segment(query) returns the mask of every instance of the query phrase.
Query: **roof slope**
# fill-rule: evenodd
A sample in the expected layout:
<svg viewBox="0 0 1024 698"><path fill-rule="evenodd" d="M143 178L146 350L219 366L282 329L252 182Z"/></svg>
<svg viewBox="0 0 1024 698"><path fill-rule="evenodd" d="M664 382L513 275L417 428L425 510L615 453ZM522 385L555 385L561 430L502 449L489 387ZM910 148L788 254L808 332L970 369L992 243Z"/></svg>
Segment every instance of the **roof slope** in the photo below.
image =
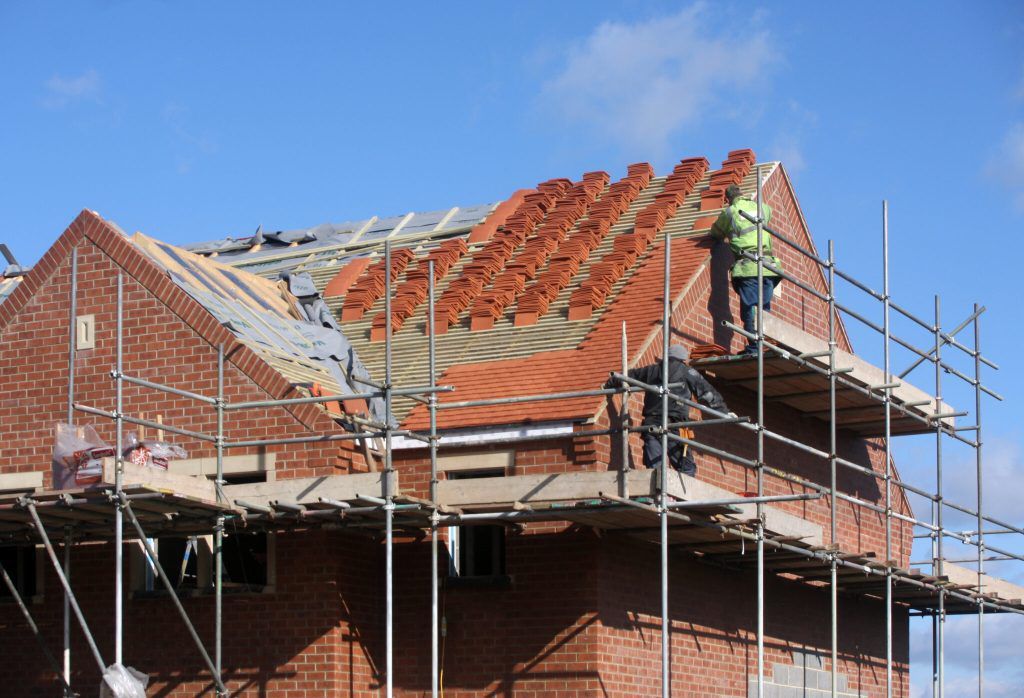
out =
<svg viewBox="0 0 1024 698"><path fill-rule="evenodd" d="M171 279L216 318L242 342L294 384L319 384L327 395L362 393L350 384L347 369L339 362L339 358L359 362L345 336L333 329L317 326L294 317L277 284L269 280L242 270L232 268L148 237L137 232L131 240L169 275Z"/></svg>
<svg viewBox="0 0 1024 698"><path fill-rule="evenodd" d="M408 238L392 237L393 350L392 381L397 385L421 385L427 382L427 261L434 260L437 309L435 315L438 382L456 386L456 392L442 397L443 402L598 388L611 368L619 366L621 324L626 321L632 357L656 334L661 315L665 231L674 235L672 293L674 304L682 303L689 284L709 258L710 246L688 236L704 239L709 218L719 213L727 184L738 183L748 193L755 189L753 151L737 150L713 171L704 157L683 159L668 176L657 177L648 163L631 164L624 178L615 181L605 172L585 173L579 180L549 179L492 207L486 219L467 229L440 228ZM269 257L264 248L219 255L218 261L274 279L283 268L309 272L374 378L384 377L384 244L379 240L327 248L315 240L277 248ZM542 413L544 421L592 417L604 402L600 397L523 405L441 411L440 426L453 427L523 423ZM422 426L424 410L411 400L396 400L395 414L410 426ZM762 170L766 176L774 171L774 164Z"/></svg>

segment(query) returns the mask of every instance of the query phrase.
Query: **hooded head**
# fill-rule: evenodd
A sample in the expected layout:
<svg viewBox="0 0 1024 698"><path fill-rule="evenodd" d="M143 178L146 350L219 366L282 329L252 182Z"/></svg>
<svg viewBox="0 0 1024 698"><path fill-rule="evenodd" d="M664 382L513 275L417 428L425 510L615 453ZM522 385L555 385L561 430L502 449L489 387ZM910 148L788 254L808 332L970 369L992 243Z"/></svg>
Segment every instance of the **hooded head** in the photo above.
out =
<svg viewBox="0 0 1024 698"><path fill-rule="evenodd" d="M669 348L668 354L670 359L675 359L683 362L687 362L689 358L689 353L686 347L681 344L672 344Z"/></svg>
<svg viewBox="0 0 1024 698"><path fill-rule="evenodd" d="M735 199L739 198L742 194L741 190L739 186L735 184L730 184L727 188L725 192L725 197L730 205Z"/></svg>

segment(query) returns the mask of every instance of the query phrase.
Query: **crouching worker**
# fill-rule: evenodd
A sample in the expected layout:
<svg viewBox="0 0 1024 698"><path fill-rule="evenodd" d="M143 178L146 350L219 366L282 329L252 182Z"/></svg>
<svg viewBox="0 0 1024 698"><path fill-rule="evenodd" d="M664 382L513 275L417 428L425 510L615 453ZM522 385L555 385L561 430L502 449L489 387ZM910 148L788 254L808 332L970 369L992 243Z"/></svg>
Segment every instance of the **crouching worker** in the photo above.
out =
<svg viewBox="0 0 1024 698"><path fill-rule="evenodd" d="M687 364L689 352L682 344L674 344L669 347L668 383L674 386L669 389L675 396L698 401L715 410L733 416L722 397L701 374ZM674 469L691 476L696 474L696 465L685 444L670 438L668 442L669 463ZM643 408L643 426L660 427L662 423L662 396L655 392L645 391ZM660 467L662 459L662 445L660 433L644 432L644 465L648 468ZM629 370L628 377L655 386L661 386L663 362ZM687 421L690 408L670 397L668 403L668 424Z"/></svg>

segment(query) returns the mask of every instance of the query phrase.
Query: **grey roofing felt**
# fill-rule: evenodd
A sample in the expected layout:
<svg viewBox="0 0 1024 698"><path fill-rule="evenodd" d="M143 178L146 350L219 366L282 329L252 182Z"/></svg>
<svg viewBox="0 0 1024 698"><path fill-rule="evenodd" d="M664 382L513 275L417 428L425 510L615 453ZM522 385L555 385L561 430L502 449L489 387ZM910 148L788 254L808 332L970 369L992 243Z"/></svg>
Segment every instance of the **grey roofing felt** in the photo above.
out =
<svg viewBox="0 0 1024 698"><path fill-rule="evenodd" d="M471 227L485 218L497 204L492 203L425 212L417 212L345 222L338 224L324 223L313 227L278 231L263 231L259 234L183 245L185 250L204 255L215 254L222 263L234 264L257 265L261 258L279 257L283 251L305 254L316 252L318 248L358 245L391 238L396 239L449 232ZM258 269L262 272L280 265L275 263Z"/></svg>

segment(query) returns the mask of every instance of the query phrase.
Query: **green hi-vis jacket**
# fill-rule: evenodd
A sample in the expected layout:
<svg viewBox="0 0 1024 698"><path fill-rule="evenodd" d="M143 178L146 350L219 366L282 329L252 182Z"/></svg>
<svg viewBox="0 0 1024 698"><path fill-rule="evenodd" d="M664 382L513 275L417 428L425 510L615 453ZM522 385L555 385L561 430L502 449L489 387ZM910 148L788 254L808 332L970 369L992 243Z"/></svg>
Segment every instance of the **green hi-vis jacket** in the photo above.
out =
<svg viewBox="0 0 1024 698"><path fill-rule="evenodd" d="M757 277L757 262L740 256L742 251L755 255L757 246L757 225L741 215L740 210L753 217L757 217L757 203L742 197L737 199L729 206L724 208L712 227L710 233L715 239L722 240L728 239L730 246L737 257L731 273L733 278ZM778 269L782 268L779 259L773 255L772 236L762 228L762 243L767 262ZM772 209L766 204L762 203L762 214L765 225L771 220ZM778 276L766 267L762 273L766 276Z"/></svg>

